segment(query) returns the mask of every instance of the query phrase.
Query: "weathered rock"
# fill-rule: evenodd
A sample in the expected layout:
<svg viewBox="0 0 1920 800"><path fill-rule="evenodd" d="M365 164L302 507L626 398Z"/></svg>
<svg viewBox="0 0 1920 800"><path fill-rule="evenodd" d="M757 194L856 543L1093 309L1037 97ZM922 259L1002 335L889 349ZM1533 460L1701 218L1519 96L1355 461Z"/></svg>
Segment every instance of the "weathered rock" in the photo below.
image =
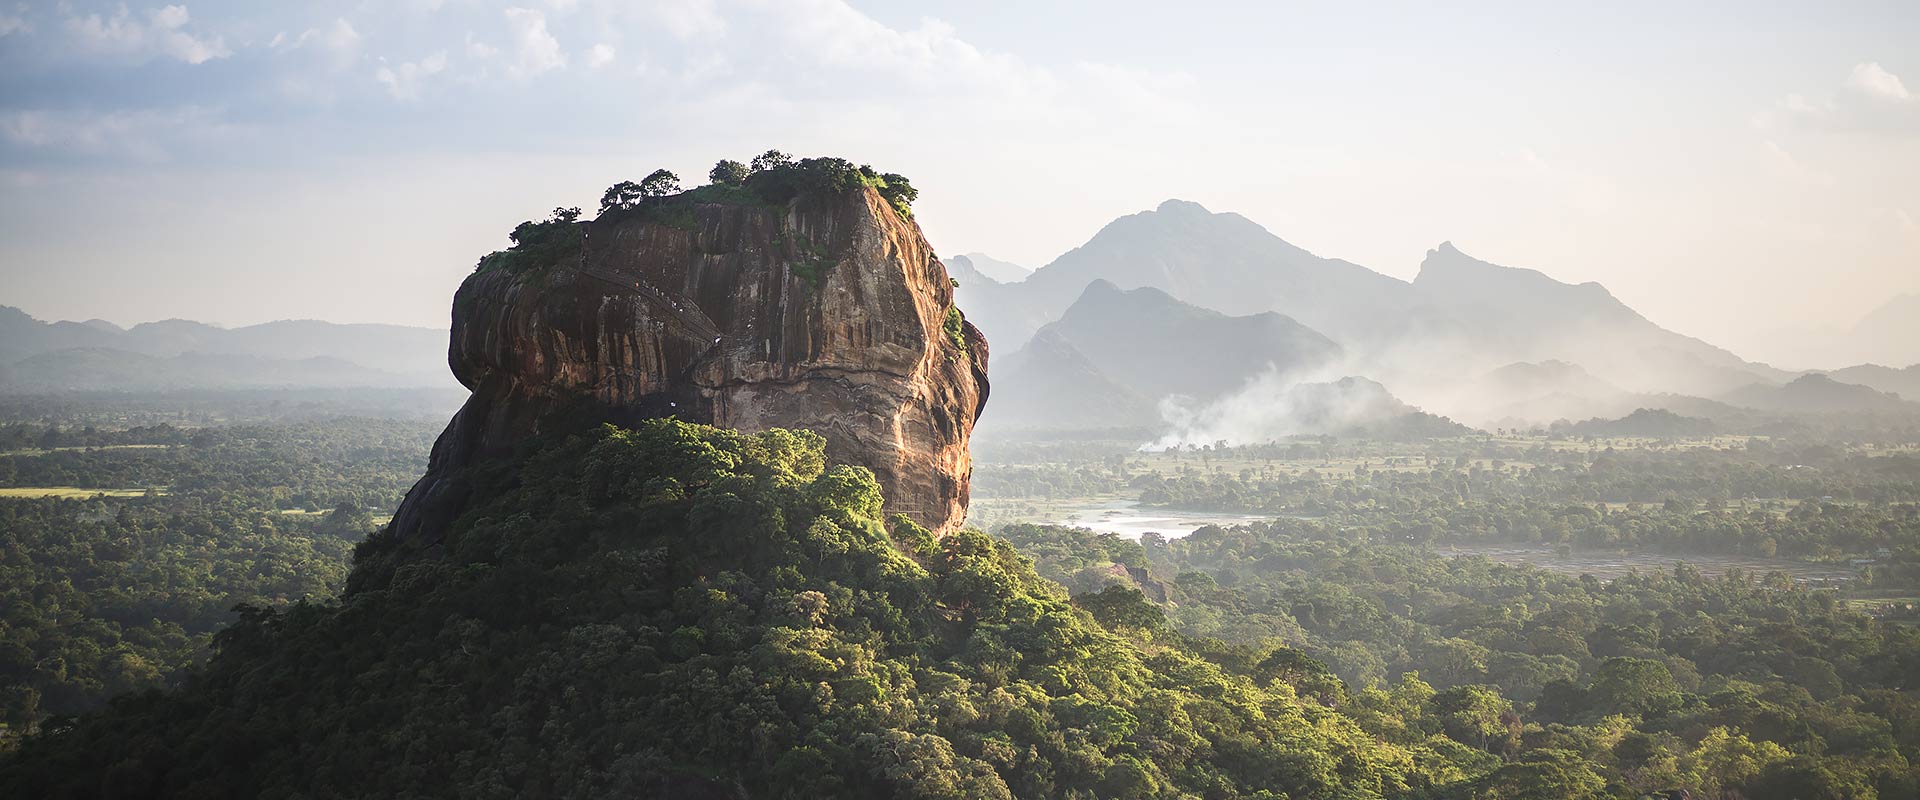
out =
<svg viewBox="0 0 1920 800"><path fill-rule="evenodd" d="M988 395L986 341L970 323L951 324L952 284L918 227L869 188L838 194L802 197L782 207L733 204L684 205L674 214L642 214L582 223L583 247L566 262L531 271L482 270L469 277L456 294L449 357L455 376L474 392L435 445L427 474L411 489L392 523L400 537L437 542L469 501L460 472L479 461L512 453L516 445L545 431L575 427L584 419L622 423L663 415L752 432L774 427L811 429L825 437L830 460L871 468L884 488L887 508L942 534L965 518L971 468L967 439Z"/></svg>

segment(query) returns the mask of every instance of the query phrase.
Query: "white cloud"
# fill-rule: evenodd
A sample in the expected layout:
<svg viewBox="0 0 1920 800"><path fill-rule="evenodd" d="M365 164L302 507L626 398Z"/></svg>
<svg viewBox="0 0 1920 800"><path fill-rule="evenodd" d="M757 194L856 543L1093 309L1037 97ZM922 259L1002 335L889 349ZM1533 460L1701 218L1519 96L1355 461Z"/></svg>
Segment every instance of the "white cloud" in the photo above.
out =
<svg viewBox="0 0 1920 800"><path fill-rule="evenodd" d="M82 17L75 16L67 18L66 27L84 48L97 52L119 55L144 61L159 57L173 58L193 65L228 56L232 53L219 35L197 36L185 30L192 20L185 5L170 5L145 12L145 21L135 18L124 5L110 18L97 13Z"/></svg>
<svg viewBox="0 0 1920 800"><path fill-rule="evenodd" d="M10 111L0 115L0 139L25 148L124 157L153 161L167 158L167 144L182 137L217 136L226 129L205 110L194 106L179 109L122 111L99 113L33 109Z"/></svg>
<svg viewBox="0 0 1920 800"><path fill-rule="evenodd" d="M276 34L268 46L275 49L302 50L318 54L335 70L347 69L358 61L362 35L345 18L337 18L325 27L307 29L297 36L290 39L283 33Z"/></svg>
<svg viewBox="0 0 1920 800"><path fill-rule="evenodd" d="M662 26L677 38L684 40L721 35L727 30L727 25L713 0L662 0L651 5L648 10Z"/></svg>
<svg viewBox="0 0 1920 800"><path fill-rule="evenodd" d="M26 17L27 5L19 2L12 13L0 12L0 39L15 33L28 33L32 31L32 24Z"/></svg>
<svg viewBox="0 0 1920 800"><path fill-rule="evenodd" d="M1856 65L1846 83L1848 89L1885 100L1904 102L1914 99L1901 79L1884 68L1878 62L1864 62Z"/></svg>
<svg viewBox="0 0 1920 800"><path fill-rule="evenodd" d="M587 63L590 68L598 69L612 62L616 56L616 48L604 42L593 46L589 51L587 57Z"/></svg>
<svg viewBox="0 0 1920 800"><path fill-rule="evenodd" d="M418 98L419 82L425 78L443 72L446 68L448 59L446 51L440 51L416 62L405 62L394 68L383 64L375 73L376 80L385 86L392 97L401 100L412 100Z"/></svg>
<svg viewBox="0 0 1920 800"><path fill-rule="evenodd" d="M1876 62L1862 62L1855 65L1839 86L1813 95L1790 93L1781 98L1773 108L1756 115L1753 123L1764 135L1777 136L1790 129L1830 132L1869 132L1902 136L1920 133L1920 100L1908 89L1900 78Z"/></svg>
<svg viewBox="0 0 1920 800"><path fill-rule="evenodd" d="M468 57L475 60L488 60L499 54L499 49L476 39L471 31L466 33L465 44L465 50Z"/></svg>
<svg viewBox="0 0 1920 800"><path fill-rule="evenodd" d="M540 11L523 8L509 8L504 13L516 45L516 59L508 71L516 78L527 78L566 66L567 59L556 38L549 32L545 15Z"/></svg>

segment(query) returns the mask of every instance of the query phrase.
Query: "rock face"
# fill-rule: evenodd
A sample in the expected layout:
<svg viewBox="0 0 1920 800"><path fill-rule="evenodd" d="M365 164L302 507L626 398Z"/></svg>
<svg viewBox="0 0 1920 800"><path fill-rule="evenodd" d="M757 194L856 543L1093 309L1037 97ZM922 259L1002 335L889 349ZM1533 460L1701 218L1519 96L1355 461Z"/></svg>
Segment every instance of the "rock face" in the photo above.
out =
<svg viewBox="0 0 1920 800"><path fill-rule="evenodd" d="M871 468L884 488L888 513L902 513L939 534L955 529L965 516L971 467L967 440L988 395L986 340L954 311L952 283L919 229L872 189L802 197L782 206L685 202L669 214L623 215L580 223L580 253L534 271L480 270L468 278L455 296L449 358L454 374L473 394L436 443L429 468L396 512L393 528L401 537L436 543L470 500L460 473L471 464L512 453L516 445L543 432L577 427L583 418L620 424L662 415L753 432L775 427L811 429L825 437L830 460Z"/></svg>

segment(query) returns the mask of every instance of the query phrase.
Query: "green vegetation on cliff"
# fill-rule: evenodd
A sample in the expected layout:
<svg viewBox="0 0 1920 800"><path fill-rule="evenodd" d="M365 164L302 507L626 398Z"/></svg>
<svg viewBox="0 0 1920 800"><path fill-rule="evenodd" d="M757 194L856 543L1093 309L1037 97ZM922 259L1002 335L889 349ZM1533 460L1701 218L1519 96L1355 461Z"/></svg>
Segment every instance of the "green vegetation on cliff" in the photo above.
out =
<svg viewBox="0 0 1920 800"><path fill-rule="evenodd" d="M1492 768L1487 752L1434 735L1383 742L1289 681L1324 695L1323 669L1232 673L1150 627L1123 596L1081 611L1002 542L972 531L932 540L903 523L897 543L881 524L879 488L865 470L826 465L818 436L780 431L752 435L658 419L633 430L606 428L550 445L519 464L488 466L469 475L497 499L463 516L434 553L379 535L360 546L346 593L336 602L247 611L216 639L217 655L185 691L123 697L104 712L51 726L0 766L0 796L461 796L1358 797L1418 795Z"/></svg>
<svg viewBox="0 0 1920 800"><path fill-rule="evenodd" d="M866 165L856 165L846 159L827 157L797 159L774 149L755 158L748 167L732 160L721 160L710 173L711 183L682 192L678 176L662 168L638 182L623 181L610 186L602 195L596 220L612 220L636 217L672 227L691 230L695 225L694 206L710 204L782 206L804 196L830 196L868 187L877 191L903 218L912 219L911 206L919 194L906 177L893 173L881 173ZM578 223L580 208L557 208L546 221L523 221L510 235L513 247L484 256L475 268L479 271L503 270L517 272L546 268L580 253L582 241Z"/></svg>

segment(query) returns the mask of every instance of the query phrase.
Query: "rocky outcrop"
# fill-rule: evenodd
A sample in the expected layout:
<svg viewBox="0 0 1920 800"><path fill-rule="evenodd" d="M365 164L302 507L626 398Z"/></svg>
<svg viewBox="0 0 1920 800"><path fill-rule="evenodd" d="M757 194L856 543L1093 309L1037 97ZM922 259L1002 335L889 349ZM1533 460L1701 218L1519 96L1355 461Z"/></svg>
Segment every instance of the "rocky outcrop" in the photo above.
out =
<svg viewBox="0 0 1920 800"><path fill-rule="evenodd" d="M646 213L611 215L579 224L579 251L536 269L481 269L467 279L455 297L449 358L454 374L473 394L436 443L428 472L410 491L392 523L400 537L435 542L469 502L462 471L483 460L507 455L528 438L594 421L622 423L663 415L752 432L776 427L809 429L825 437L830 460L871 468L884 488L887 507L941 534L955 528L965 516L971 467L967 440L988 395L986 340L954 310L951 281L917 226L870 188L796 198L785 205L675 202Z"/></svg>

